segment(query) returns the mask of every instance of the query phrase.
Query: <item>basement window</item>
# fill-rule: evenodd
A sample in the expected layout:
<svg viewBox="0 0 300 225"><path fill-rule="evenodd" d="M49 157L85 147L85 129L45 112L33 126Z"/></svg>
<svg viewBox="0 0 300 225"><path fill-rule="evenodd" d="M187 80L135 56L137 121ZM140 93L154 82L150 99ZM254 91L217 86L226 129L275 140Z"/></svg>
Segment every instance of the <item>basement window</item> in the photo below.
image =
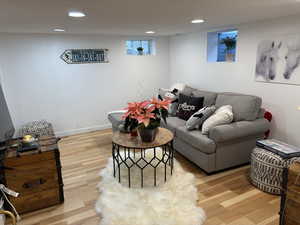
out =
<svg viewBox="0 0 300 225"><path fill-rule="evenodd" d="M154 41L152 40L127 40L126 43L126 51L127 55L154 55Z"/></svg>
<svg viewBox="0 0 300 225"><path fill-rule="evenodd" d="M235 62L236 60L236 48L237 44L238 32L237 30L227 30L225 31L209 32L207 36L207 61L210 62Z"/></svg>

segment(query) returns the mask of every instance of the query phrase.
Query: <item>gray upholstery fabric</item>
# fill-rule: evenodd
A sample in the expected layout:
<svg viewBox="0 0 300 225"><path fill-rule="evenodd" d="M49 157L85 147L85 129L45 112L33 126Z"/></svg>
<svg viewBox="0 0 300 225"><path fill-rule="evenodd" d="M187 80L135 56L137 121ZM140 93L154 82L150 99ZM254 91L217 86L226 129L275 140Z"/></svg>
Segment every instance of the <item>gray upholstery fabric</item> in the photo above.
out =
<svg viewBox="0 0 300 225"><path fill-rule="evenodd" d="M262 102L261 98L260 98L256 96L245 95L233 93L221 93L223 94L218 94L216 101L216 107L218 108L224 105L231 105L233 108L234 117L234 121L241 121L243 120L252 121L256 119L260 110Z"/></svg>
<svg viewBox="0 0 300 225"><path fill-rule="evenodd" d="M231 141L222 143L222 145L218 146L215 153L209 154L200 151L192 146L184 140L179 138L175 138L174 143L174 148L184 156L193 162L197 165L202 169L209 173L210 173L241 165L248 163L250 160L250 155L252 150L255 146L256 140L261 137L259 134L258 136L254 136L238 139Z"/></svg>
<svg viewBox="0 0 300 225"><path fill-rule="evenodd" d="M204 153L210 154L215 152L216 148L216 145L214 141L201 133L199 130L189 131L185 128L187 127L178 127L176 130L176 137L182 140L183 140L191 145L195 148Z"/></svg>
<svg viewBox="0 0 300 225"><path fill-rule="evenodd" d="M192 95L195 97L204 97L204 106L210 106L215 105L215 102L217 97L217 93L213 92L199 90L195 89L196 90L192 91Z"/></svg>
<svg viewBox="0 0 300 225"><path fill-rule="evenodd" d="M264 115L266 111L264 108L260 108L259 112L258 113L257 119L260 118L264 118Z"/></svg>
<svg viewBox="0 0 300 225"><path fill-rule="evenodd" d="M209 137L213 140L218 143L227 141L237 139L244 137L251 136L259 134L262 134L268 130L269 130L270 124L267 120L262 118L263 119L258 119L254 121L242 121L236 122L229 124L217 126L213 128L209 131Z"/></svg>
<svg viewBox="0 0 300 225"><path fill-rule="evenodd" d="M181 93L189 96L200 97L204 97L204 106L210 106L215 105L215 102L217 97L217 93L215 92L205 91L193 88L187 85Z"/></svg>
<svg viewBox="0 0 300 225"><path fill-rule="evenodd" d="M108 118L109 120L112 124L113 131L117 131L118 130L120 125L124 123L124 120L122 120L122 117L124 113L123 113L115 112L117 113L112 113L108 114Z"/></svg>
<svg viewBox="0 0 300 225"><path fill-rule="evenodd" d="M215 112L216 108L215 106L210 106L212 107L205 107L199 110L190 117L186 123L186 126L188 130L192 130L197 128L197 127L202 125L205 120L209 117Z"/></svg>
<svg viewBox="0 0 300 225"><path fill-rule="evenodd" d="M196 89L191 87L187 85L185 87L181 92L183 94L189 96L191 96L193 91L197 90Z"/></svg>
<svg viewBox="0 0 300 225"><path fill-rule="evenodd" d="M176 128L180 127L185 126L186 121L181 119L177 117L168 117L167 119L167 123L166 125L164 121L161 122L161 126L166 128L170 130L175 134L176 134Z"/></svg>
<svg viewBox="0 0 300 225"><path fill-rule="evenodd" d="M223 144L218 144L218 147L216 151L216 164L215 171L217 171L249 163L250 159L250 156L253 149L256 145L256 140L261 138L264 134L259 134L255 136L245 137L226 142L221 143Z"/></svg>
<svg viewBox="0 0 300 225"><path fill-rule="evenodd" d="M174 142L174 146L175 150L191 161L197 165L207 173L214 172L216 168L216 164L215 159L216 161L216 155L215 153L209 154L204 153L195 148L185 141L178 138L175 138Z"/></svg>

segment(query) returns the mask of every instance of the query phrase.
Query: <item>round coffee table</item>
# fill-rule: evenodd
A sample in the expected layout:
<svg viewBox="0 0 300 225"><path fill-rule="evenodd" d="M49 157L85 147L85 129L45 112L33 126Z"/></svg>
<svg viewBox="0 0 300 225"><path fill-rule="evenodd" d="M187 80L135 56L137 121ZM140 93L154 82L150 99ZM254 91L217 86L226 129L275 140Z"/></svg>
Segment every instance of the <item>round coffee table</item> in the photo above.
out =
<svg viewBox="0 0 300 225"><path fill-rule="evenodd" d="M127 133L118 132L114 132L112 138L112 152L114 172L114 177L116 177L116 172L118 172L118 179L121 183L120 166L126 166L128 170L128 183L131 188L131 181L130 172L131 168L135 166L139 168L141 172L141 187L143 187L144 178L143 174L143 170L147 167L152 167L154 174L154 186L156 186L156 170L159 165L163 164L164 168L164 180L166 183L167 177L167 166L169 166L172 176L174 162L173 161L174 157L173 140L174 136L172 132L167 129L163 128L159 128L155 139L153 142L147 143L141 141L140 137L133 137ZM151 152L152 158L146 157L146 150Z"/></svg>

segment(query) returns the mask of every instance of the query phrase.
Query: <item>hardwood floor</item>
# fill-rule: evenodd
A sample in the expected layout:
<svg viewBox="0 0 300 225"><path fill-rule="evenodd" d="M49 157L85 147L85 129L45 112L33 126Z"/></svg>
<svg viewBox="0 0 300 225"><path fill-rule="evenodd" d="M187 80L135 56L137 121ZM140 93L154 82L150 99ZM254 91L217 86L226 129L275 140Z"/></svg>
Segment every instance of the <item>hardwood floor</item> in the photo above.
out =
<svg viewBox="0 0 300 225"><path fill-rule="evenodd" d="M111 130L105 130L67 137L62 139L60 143L61 157L63 169L63 174L65 197L65 204L23 215L20 225L99 225L100 219L94 209L95 202L99 195L98 191L96 187L100 179L98 175L99 171L105 166L108 158L111 154ZM196 177L199 196L199 204L205 211L208 217L205 225L278 225L279 197L264 193L256 189L249 184L247 177L249 166L247 166L209 176L205 175L201 170L185 159L177 153L176 157L187 171L192 172Z"/></svg>

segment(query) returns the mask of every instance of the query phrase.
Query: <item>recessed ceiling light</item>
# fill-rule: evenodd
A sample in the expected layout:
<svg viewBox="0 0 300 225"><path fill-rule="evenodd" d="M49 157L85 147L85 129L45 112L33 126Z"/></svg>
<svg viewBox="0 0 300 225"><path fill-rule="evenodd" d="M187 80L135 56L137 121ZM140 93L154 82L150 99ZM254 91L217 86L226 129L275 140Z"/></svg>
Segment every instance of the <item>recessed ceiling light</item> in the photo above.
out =
<svg viewBox="0 0 300 225"><path fill-rule="evenodd" d="M206 22L202 19L195 19L190 22L194 24L198 23L202 23Z"/></svg>
<svg viewBox="0 0 300 225"><path fill-rule="evenodd" d="M61 28L56 28L52 30L55 32L65 32L65 29Z"/></svg>
<svg viewBox="0 0 300 225"><path fill-rule="evenodd" d="M149 34L155 34L155 31L147 31L144 33Z"/></svg>
<svg viewBox="0 0 300 225"><path fill-rule="evenodd" d="M69 17L73 17L78 18L85 17L86 16L83 12L77 11L70 11L68 14Z"/></svg>

